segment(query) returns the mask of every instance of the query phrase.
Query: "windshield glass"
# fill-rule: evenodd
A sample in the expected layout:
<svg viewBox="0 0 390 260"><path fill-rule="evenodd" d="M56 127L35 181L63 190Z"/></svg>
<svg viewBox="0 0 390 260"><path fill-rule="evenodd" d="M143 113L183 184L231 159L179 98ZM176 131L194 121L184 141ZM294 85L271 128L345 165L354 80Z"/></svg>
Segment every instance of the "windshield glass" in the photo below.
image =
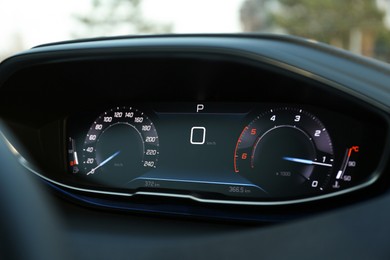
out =
<svg viewBox="0 0 390 260"><path fill-rule="evenodd" d="M178 33L237 33L241 32L283 34L295 35L322 42L382 61L390 62L390 0L322 0L318 1L306 0L166 0L86 0L73 1L39 0L30 1L24 0L5 0L0 2L0 35L2 35L0 43L0 61L16 52L30 48L36 45L52 42L92 37L126 35Z"/></svg>

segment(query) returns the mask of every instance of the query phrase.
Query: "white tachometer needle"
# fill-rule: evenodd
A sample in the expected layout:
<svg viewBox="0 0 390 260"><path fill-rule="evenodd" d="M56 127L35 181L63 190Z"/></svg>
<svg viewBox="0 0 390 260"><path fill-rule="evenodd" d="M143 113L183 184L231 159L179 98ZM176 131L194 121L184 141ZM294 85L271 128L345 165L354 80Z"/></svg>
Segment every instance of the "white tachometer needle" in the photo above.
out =
<svg viewBox="0 0 390 260"><path fill-rule="evenodd" d="M322 163L306 159L295 158L291 157L283 157L284 160L300 163L305 164L312 165L316 165L330 167L334 166L332 164Z"/></svg>
<svg viewBox="0 0 390 260"><path fill-rule="evenodd" d="M86 175L93 174L94 174L94 173L96 170L104 165L117 156L120 152L121 151L117 151L102 162L94 168L89 171Z"/></svg>

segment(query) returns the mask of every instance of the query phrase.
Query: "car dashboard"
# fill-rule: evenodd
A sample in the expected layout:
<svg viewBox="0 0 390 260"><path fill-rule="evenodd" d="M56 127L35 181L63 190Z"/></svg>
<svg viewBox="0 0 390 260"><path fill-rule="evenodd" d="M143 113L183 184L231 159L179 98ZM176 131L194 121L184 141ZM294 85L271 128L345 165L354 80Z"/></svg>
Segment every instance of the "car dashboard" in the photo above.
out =
<svg viewBox="0 0 390 260"><path fill-rule="evenodd" d="M42 45L19 54L3 62L0 68L1 118L17 141L10 143L25 168L49 187L54 194L81 207L95 210L191 218L263 223L278 222L349 206L383 194L388 191L389 113L388 66L322 44L287 36L255 35L169 35L99 39Z"/></svg>

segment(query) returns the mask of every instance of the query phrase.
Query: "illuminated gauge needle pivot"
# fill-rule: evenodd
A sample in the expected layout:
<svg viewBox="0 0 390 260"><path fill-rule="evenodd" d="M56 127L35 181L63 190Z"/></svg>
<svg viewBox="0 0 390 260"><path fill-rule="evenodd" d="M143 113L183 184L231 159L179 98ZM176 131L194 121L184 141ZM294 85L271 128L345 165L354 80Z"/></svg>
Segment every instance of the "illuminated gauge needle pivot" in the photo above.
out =
<svg viewBox="0 0 390 260"><path fill-rule="evenodd" d="M97 169L103 166L107 163L113 159L118 155L120 154L120 151L118 151L116 152L103 161L98 165L94 168L89 171L86 175L94 174Z"/></svg>
<svg viewBox="0 0 390 260"><path fill-rule="evenodd" d="M315 165L328 167L332 167L333 165L331 164L318 162L306 159L297 158L291 157L283 157L283 159L289 161L304 164L311 165Z"/></svg>

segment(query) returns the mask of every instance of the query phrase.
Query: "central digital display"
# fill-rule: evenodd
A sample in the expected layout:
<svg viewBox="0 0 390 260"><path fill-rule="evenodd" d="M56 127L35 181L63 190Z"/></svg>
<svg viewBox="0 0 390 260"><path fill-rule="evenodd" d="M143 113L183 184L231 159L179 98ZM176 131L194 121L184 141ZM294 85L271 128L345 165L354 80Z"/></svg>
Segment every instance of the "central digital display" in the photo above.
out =
<svg viewBox="0 0 390 260"><path fill-rule="evenodd" d="M279 104L225 103L159 103L130 106L117 106L98 113L84 111L84 116L73 116L68 123L68 167L73 179L85 188L99 191L104 190L125 192L129 194L146 193L161 193L179 196L191 196L200 200L243 200L251 202L307 198L335 192L352 187L369 178L370 174L356 176L360 163L361 150L370 150L368 146L362 143L359 133L359 123L352 119L310 107ZM349 135L341 128L343 123L347 123L357 128L355 135Z"/></svg>

